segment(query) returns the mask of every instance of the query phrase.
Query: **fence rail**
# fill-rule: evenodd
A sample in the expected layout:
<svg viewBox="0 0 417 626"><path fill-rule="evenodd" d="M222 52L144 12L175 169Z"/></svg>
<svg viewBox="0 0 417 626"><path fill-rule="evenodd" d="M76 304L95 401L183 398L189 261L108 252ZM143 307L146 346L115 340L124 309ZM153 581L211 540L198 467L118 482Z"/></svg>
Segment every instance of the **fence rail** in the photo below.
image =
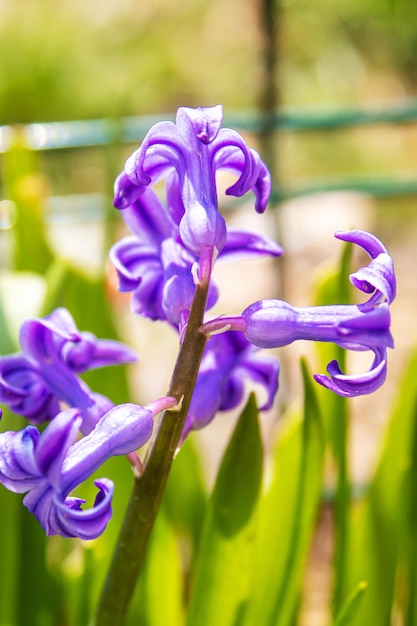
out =
<svg viewBox="0 0 417 626"><path fill-rule="evenodd" d="M417 99L409 99L391 103L362 107L337 109L320 107L285 110L269 118L262 117L258 111L235 112L225 116L225 123L241 131L259 133L266 130L282 132L288 131L295 132L320 131L374 125L393 125L417 123ZM30 150L41 151L84 148L108 145L116 141L123 143L139 143L144 137L151 125L163 119L174 119L172 114L160 115L128 117L117 121L105 119L28 124L17 129L11 126L0 126L0 153L5 153L10 149L16 132L22 133ZM390 178L384 176L351 176L340 178L306 181L275 190L275 201L312 193L341 190L357 191L379 197L384 197L417 194L417 172L413 172Z"/></svg>

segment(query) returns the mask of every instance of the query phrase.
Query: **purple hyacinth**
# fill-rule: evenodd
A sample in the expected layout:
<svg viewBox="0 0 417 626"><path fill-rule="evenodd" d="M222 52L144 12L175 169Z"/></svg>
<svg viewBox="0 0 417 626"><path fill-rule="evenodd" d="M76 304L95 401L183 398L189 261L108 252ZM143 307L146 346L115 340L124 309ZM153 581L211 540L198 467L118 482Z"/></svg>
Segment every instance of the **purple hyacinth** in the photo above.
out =
<svg viewBox="0 0 417 626"><path fill-rule="evenodd" d="M256 152L248 148L241 136L234 130L221 128L223 116L222 106L211 107L178 108L176 124L168 121L155 124L147 134L140 148L131 155L126 163L124 172L117 181L115 204L117 208L125 208L138 198L146 186L153 185L161 179L166 179L168 208L175 223L179 225L179 231L182 242L189 251L198 256L204 251L210 250L214 258L224 247L227 237L225 222L218 210L216 183L216 172L222 168L238 175L238 180L225 191L227 195L241 196L251 190L255 193L256 199L255 209L259 212L264 212L270 194L271 182L268 170Z"/></svg>
<svg viewBox="0 0 417 626"><path fill-rule="evenodd" d="M300 339L317 341L332 342L344 348L358 351L369 350L374 353L374 359L369 371L361 375L348 376L342 373L336 360L328 365L329 377L322 375L315 375L315 380L324 386L343 396L353 396L371 393L381 386L385 380L387 367L387 348L393 348L393 340L390 331L390 315L389 306L395 297L396 289L396 281L392 260L383 244L373 235L360 231L350 231L336 234L337 238L360 245L371 257L370 263L349 276L353 285L370 296L366 302L359 305L338 305L296 308L283 301L269 300L256 302L243 311L240 316L219 318L203 325L204 333L218 332L222 330L237 330L243 332L248 341L261 348L274 348L286 345Z"/></svg>
<svg viewBox="0 0 417 626"><path fill-rule="evenodd" d="M166 320L176 326L183 324L191 307L195 289L195 282L198 271L199 258L184 245L179 230L180 217L173 210L170 214L153 191L145 187L139 196L131 195L128 201L125 197L126 206L122 211L123 219L133 234L117 242L110 251L110 258L118 273L120 291L132 292L132 309L135 313L156 320ZM281 247L268 237L248 231L228 229L227 240L222 249L219 260L228 260L267 256L279 256L282 252ZM211 283L208 298L207 309L211 308L217 300L218 294L216 286Z"/></svg>
<svg viewBox="0 0 417 626"><path fill-rule="evenodd" d="M0 357L0 402L7 405L12 412L25 416L30 422L36 424L52 418L65 406L80 408L83 419L81 430L86 435L102 417L114 404L106 397L91 391L84 381L79 378L78 374L91 369L135 361L137 357L131 349L116 341L98 339L91 333L78 331L72 317L66 309L60 308L47 317L25 321L20 330L21 353Z"/></svg>
<svg viewBox="0 0 417 626"><path fill-rule="evenodd" d="M103 532L112 514L111 504L114 487L112 481L106 478L95 480L98 491L92 508L83 509L84 500L69 495L73 490L88 478L111 456L129 454L141 447L149 440L153 430L153 417L161 411L176 406L175 398L165 397L145 407L130 404L118 405L102 416L93 430L80 440L76 440L83 418L80 409L68 409L59 413L41 434L35 426L28 426L20 432L5 432L0 434L0 482L10 491L26 494L23 503L37 518L48 536L57 534L67 537L78 537L84 539L93 539Z"/></svg>
<svg viewBox="0 0 417 626"><path fill-rule="evenodd" d="M132 154L115 183L115 206L122 210L123 217L132 234L114 245L109 255L118 273L120 291L132 291L132 308L135 313L157 320L166 320L176 326L182 326L186 321L195 291L195 283L198 279L209 281L213 262L220 253L225 258L259 256L278 256L282 251L278 245L266 237L248 232L231 229L227 231L223 217L219 214L215 176L218 170L225 169L239 176L236 182L225 193L240 196L251 190L255 193L257 212L264 211L272 189L269 172L257 153L247 147L240 135L233 130L221 128L222 108L218 106L209 108L179 108L177 115L177 123L161 122L152 127L139 149ZM162 179L166 181L166 207L161 201L151 187ZM217 288L211 284L208 300L208 309L217 301Z"/></svg>
<svg viewBox="0 0 417 626"><path fill-rule="evenodd" d="M279 364L274 358L259 355L259 349L249 342L241 332L227 332L210 337L204 353L181 439L184 440L189 431L202 428L212 421L218 411L225 411L235 409L242 403L245 392L245 381L249 381L263 387L266 392L266 400L259 410L269 410L272 406L278 387Z"/></svg>

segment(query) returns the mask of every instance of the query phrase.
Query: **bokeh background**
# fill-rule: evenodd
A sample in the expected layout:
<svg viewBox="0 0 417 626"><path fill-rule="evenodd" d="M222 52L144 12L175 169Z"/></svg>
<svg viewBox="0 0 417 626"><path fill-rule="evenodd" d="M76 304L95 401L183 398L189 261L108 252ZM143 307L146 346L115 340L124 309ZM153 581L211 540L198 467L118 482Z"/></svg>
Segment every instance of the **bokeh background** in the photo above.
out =
<svg viewBox="0 0 417 626"><path fill-rule="evenodd" d="M125 230L111 207L112 181L139 140L122 140L120 130L125 120L142 116L171 117L179 106L224 105L225 116L269 162L273 172L275 201L265 219L254 215L249 203L241 207L221 199L231 222L278 235L287 255L278 263L263 263L215 270L223 293L217 312L238 311L255 299L283 294L295 305L310 304L315 283L325 263L340 257L340 244L332 240L334 230L355 227L371 229L384 240L395 258L400 293L393 309L393 331L397 342L386 387L370 398L354 400L350 439L351 480L360 484L368 480L377 459L380 439L407 359L417 342L415 318L416 295L417 175L417 20L414 0L313 1L301 0L147 0L0 0L0 237L1 291L17 327L20 320L37 310L46 285L32 277L19 285L12 271L15 265L15 206L22 200L41 213L48 247L91 278L102 273L109 244ZM143 403L164 392L175 355L175 338L144 321L132 323L127 297L118 299L110 269L106 267L106 285L117 307L118 334L137 345L142 363L129 373L132 397ZM330 603L331 519L324 513L316 535L302 613L305 625L322 624ZM65 122L103 120L114 131L110 142L26 152L28 125L56 122ZM210 484L236 416L214 422L200 438ZM312 353L309 346L292 346L279 352L282 366L280 401L284 409L299 392L298 356ZM19 269L32 270L35 259L20 262ZM277 414L265 428L266 441Z"/></svg>

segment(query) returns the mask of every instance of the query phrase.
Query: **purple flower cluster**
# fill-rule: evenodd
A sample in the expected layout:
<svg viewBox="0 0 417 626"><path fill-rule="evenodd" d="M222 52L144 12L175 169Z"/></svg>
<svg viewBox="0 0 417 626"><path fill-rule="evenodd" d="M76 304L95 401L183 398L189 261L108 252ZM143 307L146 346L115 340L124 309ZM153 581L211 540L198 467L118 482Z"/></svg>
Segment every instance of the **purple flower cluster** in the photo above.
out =
<svg viewBox="0 0 417 626"><path fill-rule="evenodd" d="M98 339L91 333L78 331L73 319L66 309L58 309L44 319L32 319L25 321L20 330L21 353L0 357L0 401L8 406L12 412L25 416L33 425L51 421L42 433L34 426L28 426L21 432L0 433L0 480L9 490L25 494L24 503L40 522L47 534L93 538L102 532L110 518L113 483L106 478L95 482L99 490L93 508L82 510L83 500L69 496L70 492L88 477L110 456L127 454L134 466L137 461L136 450L147 442L153 431L153 417L162 410L175 406L176 401L168 396L146 407L123 405L115 407L109 398L93 392L77 375L90 369L134 361L136 357L131 349L116 341ZM78 434L86 435L76 442Z"/></svg>
<svg viewBox="0 0 417 626"><path fill-rule="evenodd" d="M179 108L176 125L165 121L155 125L149 132L140 148L129 157L124 170L115 182L115 206L121 210L125 223L133 234L115 244L110 252L110 257L118 273L120 291L132 292L132 308L135 313L157 320L166 320L175 326L186 322L194 295L197 267L200 273L199 278L209 277L212 265L217 256L227 259L268 256L279 256L283 250L275 242L260 234L226 228L225 221L218 209L215 174L219 170L227 170L239 175L238 181L226 190L227 194L240 196L252 190L256 198L256 211L264 211L270 194L271 184L269 172L257 153L249 148L235 131L221 128L222 112L220 107L194 109ZM166 181L166 205L161 201L151 187L162 179ZM218 295L216 286L211 283L208 304L209 309L216 303Z"/></svg>
<svg viewBox="0 0 417 626"><path fill-rule="evenodd" d="M209 108L179 108L175 122L159 122L150 130L139 149L132 154L115 183L115 203L131 233L113 246L109 254L118 274L120 291L131 292L131 309L139 315L171 324L182 342L197 285L208 285L207 312L217 302L218 291L210 276L216 260L281 255L281 247L269 238L256 233L228 228L218 208L216 174L223 169L238 177L225 193L240 197L251 191L254 195L256 212L264 212L272 189L269 172L257 153L248 147L238 133L222 127L222 108L218 106ZM24 503L36 516L47 533L91 538L101 534L111 515L112 483L106 479L96 481L98 493L92 508L82 509L83 501L69 494L113 455L128 455L135 468L136 450L151 438L154 415L175 406L177 400L168 396L143 407L127 404L115 407L111 400L90 390L79 374L89 369L134 361L133 351L117 342L97 339L92 333L79 332L68 311L59 308L46 318L25 321L20 332L21 353L0 358L0 401L13 412L25 416L31 424L22 431L0 433L0 481L10 490L25 494ZM275 358L266 356L259 350L286 345L300 339L331 342L350 350L370 350L375 356L370 370L363 375L344 375L336 361L328 365L328 376L315 375L316 381L344 397L374 392L385 380L387 365L387 348L392 347L389 306L395 297L395 276L391 257L377 238L360 230L336 234L337 238L360 245L370 255L370 263L350 276L353 285L370 297L364 304L296 308L280 300L257 301L239 315L214 319L203 324L200 331L209 336L182 435L182 441L191 430L206 426L218 412L235 408L242 404L247 381L262 387L266 398L260 409L271 409L278 386L279 367ZM41 434L35 425L50 421ZM165 183L164 195L160 193L160 181Z"/></svg>

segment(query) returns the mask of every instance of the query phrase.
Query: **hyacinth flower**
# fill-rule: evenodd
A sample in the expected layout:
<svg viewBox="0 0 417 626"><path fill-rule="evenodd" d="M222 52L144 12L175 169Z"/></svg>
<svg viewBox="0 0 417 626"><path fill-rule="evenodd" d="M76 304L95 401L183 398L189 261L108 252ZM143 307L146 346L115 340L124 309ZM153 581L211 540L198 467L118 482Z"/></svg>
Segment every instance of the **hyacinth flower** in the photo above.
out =
<svg viewBox="0 0 417 626"><path fill-rule="evenodd" d="M118 273L120 291L132 291L132 308L135 313L151 318L166 320L175 325L183 323L191 306L197 280L203 276L208 280L214 258L220 253L223 259L270 255L277 256L282 253L281 248L269 238L249 232L227 229L218 209L215 175L217 170L226 169L238 175L238 181L227 190L227 194L242 195L251 189L256 194L256 211L264 211L272 188L267 168L256 152L248 148L238 133L229 129L221 129L222 107L197 109L180 108L177 115L177 124L162 122L155 125L149 132L141 146L126 162L125 169L116 180L114 205L122 211L123 218L133 234L114 245L109 255ZM163 178L166 180L166 208L151 188ZM217 301L217 288L211 284L208 299L208 309ZM206 252L201 259L202 248Z"/></svg>
<svg viewBox="0 0 417 626"><path fill-rule="evenodd" d="M180 238L179 227L152 189L145 188L138 197L122 210L123 219L133 234L122 239L113 246L110 252L110 258L117 271L120 292L132 292L131 306L134 313L155 320L165 320L175 326L182 325L191 307L194 294L198 257L187 249ZM276 257L282 253L281 247L268 237L262 235L235 229L228 229L227 240L220 254L219 260L228 260L267 256ZM216 286L211 282L208 297L207 308L209 309L217 302L218 294Z"/></svg>
<svg viewBox="0 0 417 626"><path fill-rule="evenodd" d="M240 316L218 318L203 325L202 332L209 333L223 330L235 330L243 332L248 341L261 348L274 348L284 346L301 339L334 343L349 350L360 351L368 350L374 353L373 363L367 373L359 375L345 375L341 370L337 361L332 361L327 368L329 376L316 374L314 380L340 395L348 397L371 393L380 387L385 380L387 368L387 348L393 348L393 341L390 331L390 315L389 306L396 296L396 281L392 260L383 244L374 236L362 231L336 232L336 238L359 245L370 255L371 261L367 266L361 268L350 276L351 283L364 293L371 294L365 303L357 305L338 305L296 308L281 300L267 300L256 302L243 311Z"/></svg>
<svg viewBox="0 0 417 626"><path fill-rule="evenodd" d="M114 486L110 479L104 478L94 481L98 491L93 507L83 510L84 500L68 495L90 476L111 456L130 454L145 444L153 432L153 417L161 411L175 406L176 400L167 396L144 407L131 404L119 405L102 416L93 430L80 440L76 439L84 417L79 409L67 409L59 413L41 434L37 428L31 425L18 432L5 432L0 434L0 481L8 490L18 493L26 493L23 503L37 518L47 535L93 539L102 533L111 517Z"/></svg>
<svg viewBox="0 0 417 626"><path fill-rule="evenodd" d="M67 407L76 407L80 409L82 417L81 431L86 434L92 430L97 422L113 405L110 399L100 394L92 392L85 382L80 379L78 374L96 368L135 361L137 357L131 349L116 341L98 339L90 332L80 332L67 309L58 308L51 315L38 319L29 319L22 324L19 337L21 352L0 358L0 402L8 406L12 412L24 416L34 425L54 418L61 409Z"/></svg>
<svg viewBox="0 0 417 626"><path fill-rule="evenodd" d="M258 385L266 391L266 400L259 410L265 411L271 409L278 386L279 365L276 359L259 355L259 349L252 344L239 332L226 332L211 337L206 347L197 379L182 435L182 442L191 430L199 429L210 423L218 411L227 411L237 408L243 401L245 394L245 381L249 381Z"/></svg>

